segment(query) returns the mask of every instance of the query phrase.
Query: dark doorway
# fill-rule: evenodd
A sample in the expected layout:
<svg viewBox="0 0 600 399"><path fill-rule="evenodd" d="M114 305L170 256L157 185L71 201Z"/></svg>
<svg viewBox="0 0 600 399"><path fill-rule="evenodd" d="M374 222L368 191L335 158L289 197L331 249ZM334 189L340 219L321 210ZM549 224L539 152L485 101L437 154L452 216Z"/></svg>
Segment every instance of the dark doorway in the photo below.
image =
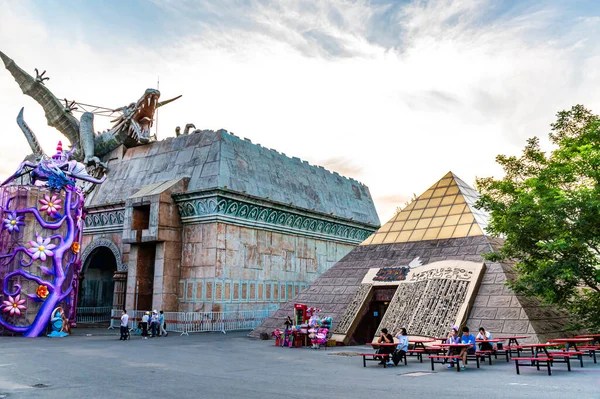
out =
<svg viewBox="0 0 600 399"><path fill-rule="evenodd" d="M374 337L379 335L379 331L377 330L392 298L395 292L397 287L374 287L374 289L369 302L364 308L358 324L350 341L351 344L364 344L372 341Z"/></svg>
<svg viewBox="0 0 600 399"><path fill-rule="evenodd" d="M113 303L114 283L113 276L117 268L117 263L113 252L107 247L97 247L88 257L84 266L83 279L80 288L78 306L81 308L95 307L93 308L112 307Z"/></svg>
<svg viewBox="0 0 600 399"><path fill-rule="evenodd" d="M134 306L135 310L152 310L153 289L156 249L156 244L139 244L137 252L136 275L136 298L134 298Z"/></svg>

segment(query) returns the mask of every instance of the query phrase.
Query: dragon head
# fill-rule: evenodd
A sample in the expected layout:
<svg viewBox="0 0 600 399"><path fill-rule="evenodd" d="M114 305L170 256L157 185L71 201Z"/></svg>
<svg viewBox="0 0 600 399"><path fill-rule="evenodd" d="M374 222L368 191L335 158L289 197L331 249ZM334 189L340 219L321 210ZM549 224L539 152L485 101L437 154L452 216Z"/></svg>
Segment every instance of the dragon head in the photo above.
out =
<svg viewBox="0 0 600 399"><path fill-rule="evenodd" d="M143 95L138 101L127 106L116 109L115 112L121 112L120 116L112 121L115 124L112 129L113 134L127 137L127 141L133 142L130 144L143 144L148 143L151 139L151 134L150 130L153 125L155 112L158 108L179 98L180 96L161 102L157 101L160 97L160 92L155 89L147 89Z"/></svg>

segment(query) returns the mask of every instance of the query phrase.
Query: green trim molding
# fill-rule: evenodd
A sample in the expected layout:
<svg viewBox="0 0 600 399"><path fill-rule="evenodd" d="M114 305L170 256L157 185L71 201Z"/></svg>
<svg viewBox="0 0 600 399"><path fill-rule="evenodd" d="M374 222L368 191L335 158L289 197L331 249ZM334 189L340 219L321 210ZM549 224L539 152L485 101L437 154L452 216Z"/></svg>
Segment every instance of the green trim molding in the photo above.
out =
<svg viewBox="0 0 600 399"><path fill-rule="evenodd" d="M372 234L378 227L316 212L307 211L293 206L292 204L286 205L263 199L239 194L225 190L212 190L208 192L202 192L179 194L174 196L182 222L188 224L222 222L291 234L300 235L339 242L354 244L359 244Z"/></svg>
<svg viewBox="0 0 600 399"><path fill-rule="evenodd" d="M309 211L289 204L282 204L264 199L241 194L224 189L215 189L174 195L173 198L177 205L183 225L220 222L247 227L260 229L350 244L359 244L376 231L379 226L375 226L313 211ZM84 234L88 235L101 233L122 232L124 220L124 203L117 206L92 208L86 216Z"/></svg>

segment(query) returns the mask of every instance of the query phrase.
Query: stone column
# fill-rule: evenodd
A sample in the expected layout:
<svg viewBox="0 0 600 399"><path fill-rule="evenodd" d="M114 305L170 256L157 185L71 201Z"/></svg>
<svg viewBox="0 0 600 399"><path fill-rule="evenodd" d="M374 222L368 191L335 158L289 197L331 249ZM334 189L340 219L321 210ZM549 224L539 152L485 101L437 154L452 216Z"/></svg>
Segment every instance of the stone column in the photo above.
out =
<svg viewBox="0 0 600 399"><path fill-rule="evenodd" d="M113 276L114 284L113 309L117 309L121 310L125 308L125 299L127 288L127 272L123 271L116 271Z"/></svg>

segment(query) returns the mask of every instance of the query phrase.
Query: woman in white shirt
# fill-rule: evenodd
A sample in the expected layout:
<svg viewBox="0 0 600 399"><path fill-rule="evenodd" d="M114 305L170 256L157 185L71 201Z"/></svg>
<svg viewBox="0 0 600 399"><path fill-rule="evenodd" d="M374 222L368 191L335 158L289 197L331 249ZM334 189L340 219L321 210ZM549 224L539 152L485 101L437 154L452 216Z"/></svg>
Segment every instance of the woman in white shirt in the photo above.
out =
<svg viewBox="0 0 600 399"><path fill-rule="evenodd" d="M396 351L392 354L392 358L394 365L398 365L401 359L406 357L406 354L408 350L408 339L407 332L405 328L401 328L401 329L397 336L398 344L396 348Z"/></svg>

